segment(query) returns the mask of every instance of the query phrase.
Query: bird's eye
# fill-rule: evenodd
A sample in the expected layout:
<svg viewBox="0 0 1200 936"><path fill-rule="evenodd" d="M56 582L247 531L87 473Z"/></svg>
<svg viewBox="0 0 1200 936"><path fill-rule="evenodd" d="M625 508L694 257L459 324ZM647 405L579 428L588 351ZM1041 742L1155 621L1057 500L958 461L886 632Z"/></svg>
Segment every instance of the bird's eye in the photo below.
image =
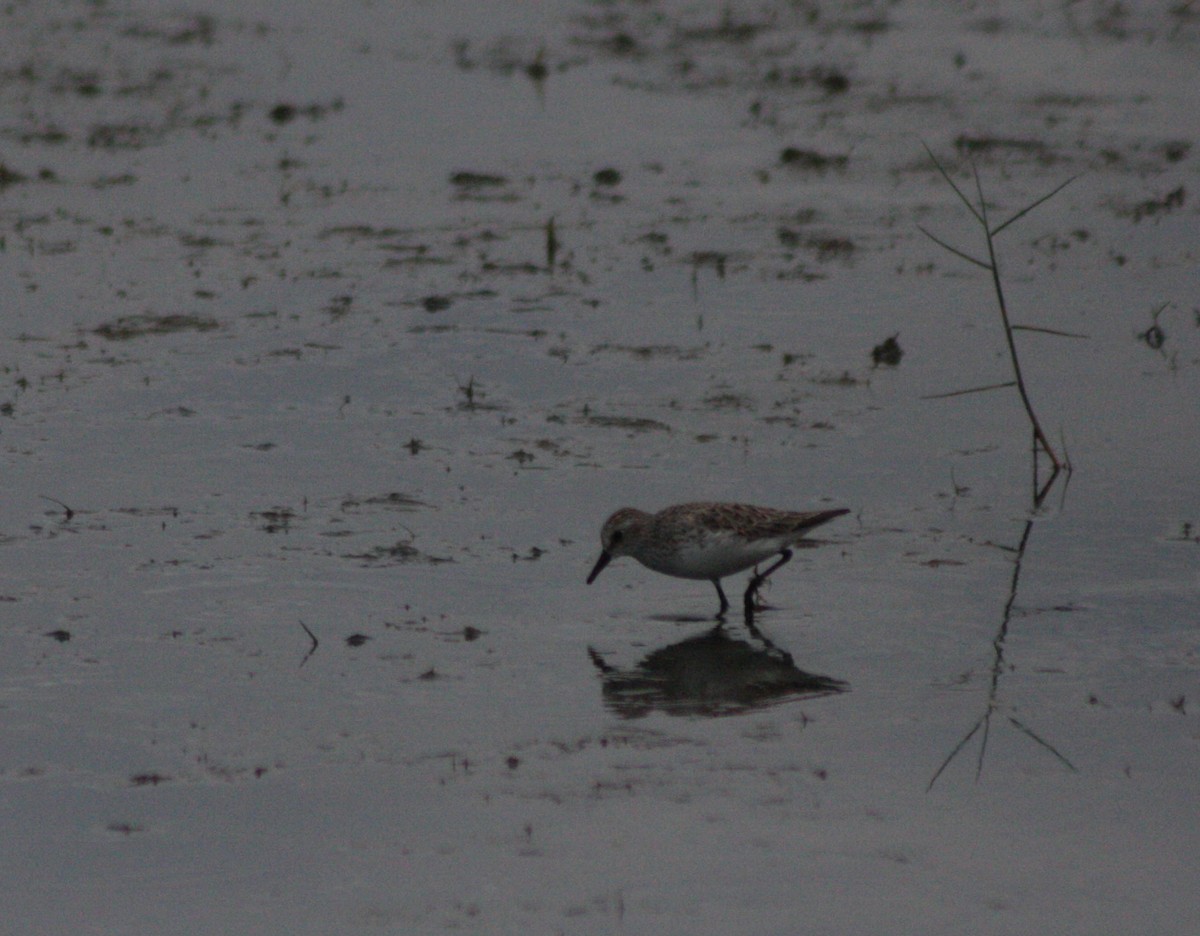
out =
<svg viewBox="0 0 1200 936"><path fill-rule="evenodd" d="M615 545L621 542L623 538L623 532L619 530L614 532L610 538L610 544Z"/></svg>

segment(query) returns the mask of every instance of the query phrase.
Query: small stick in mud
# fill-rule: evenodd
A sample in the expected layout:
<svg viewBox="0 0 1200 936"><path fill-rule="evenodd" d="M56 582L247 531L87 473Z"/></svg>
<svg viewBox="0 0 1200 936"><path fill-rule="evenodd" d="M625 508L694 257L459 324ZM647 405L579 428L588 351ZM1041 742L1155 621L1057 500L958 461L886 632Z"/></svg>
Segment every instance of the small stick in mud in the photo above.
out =
<svg viewBox="0 0 1200 936"><path fill-rule="evenodd" d="M63 509L65 522L71 521L75 513L73 509L63 502L55 498L44 495L38 495L43 499L47 500L57 505Z"/></svg>
<svg viewBox="0 0 1200 936"><path fill-rule="evenodd" d="M300 625L310 639L311 643L311 647L305 655L301 662L300 666L302 667L306 664L308 660L315 652L319 645L319 640L307 625L302 620L298 620Z"/></svg>

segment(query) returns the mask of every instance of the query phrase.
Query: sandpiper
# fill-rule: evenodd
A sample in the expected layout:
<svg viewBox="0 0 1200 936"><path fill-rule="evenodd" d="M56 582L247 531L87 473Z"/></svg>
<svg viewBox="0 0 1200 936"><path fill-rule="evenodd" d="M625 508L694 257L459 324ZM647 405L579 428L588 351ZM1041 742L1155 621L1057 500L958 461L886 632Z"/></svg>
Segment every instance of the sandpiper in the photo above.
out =
<svg viewBox="0 0 1200 936"><path fill-rule="evenodd" d="M779 560L752 576L743 598L746 616L753 616L755 592L767 577L792 558L791 548L810 530L850 511L844 508L805 512L795 512L736 503L697 502L670 506L653 515L634 508L622 508L610 516L601 530L602 552L586 581L590 585L613 558L628 554L649 569L679 578L711 580L720 598L719 618L731 607L719 580L754 566L775 555Z"/></svg>

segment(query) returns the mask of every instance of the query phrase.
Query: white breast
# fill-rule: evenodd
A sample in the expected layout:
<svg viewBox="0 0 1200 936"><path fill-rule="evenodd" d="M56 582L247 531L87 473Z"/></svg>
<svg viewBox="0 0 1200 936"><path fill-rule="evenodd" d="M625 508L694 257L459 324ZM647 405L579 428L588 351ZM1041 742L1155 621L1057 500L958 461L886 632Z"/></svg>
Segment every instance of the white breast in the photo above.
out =
<svg viewBox="0 0 1200 936"><path fill-rule="evenodd" d="M692 579L708 579L721 578L747 569L779 553L787 544L787 539L782 537L750 541L725 531L706 531L702 539L692 539L677 544L673 551L652 552L636 558L650 569L673 576Z"/></svg>

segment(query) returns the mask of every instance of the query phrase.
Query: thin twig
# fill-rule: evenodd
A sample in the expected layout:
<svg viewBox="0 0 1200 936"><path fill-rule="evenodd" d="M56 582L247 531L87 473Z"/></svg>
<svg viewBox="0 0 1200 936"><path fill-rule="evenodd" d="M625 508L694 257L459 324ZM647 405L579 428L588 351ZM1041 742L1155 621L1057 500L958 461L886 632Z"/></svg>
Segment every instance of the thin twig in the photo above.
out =
<svg viewBox="0 0 1200 936"><path fill-rule="evenodd" d="M984 269L990 269L987 263L976 258L954 247L933 234L921 225L917 223L916 227L931 240L946 250L967 261Z"/></svg>
<svg viewBox="0 0 1200 936"><path fill-rule="evenodd" d="M927 792L930 791L942 773L958 754L966 745L983 724L986 717L986 715L978 720L973 727L960 741L944 760L931 779L927 787Z"/></svg>
<svg viewBox="0 0 1200 936"><path fill-rule="evenodd" d="M73 518L75 511L65 503L55 498L45 495L38 495L43 499L47 500L59 506L63 509L65 516L65 521L68 522Z"/></svg>
<svg viewBox="0 0 1200 936"><path fill-rule="evenodd" d="M991 231L993 237L1004 229L1051 198L1085 173L1081 172L1067 179L1048 193L1022 209Z"/></svg>
<svg viewBox="0 0 1200 936"><path fill-rule="evenodd" d="M1046 195L1026 206L993 230L990 225L986 200L978 167L971 165L977 202L973 204L953 180L929 147L922 143L938 171L979 222L984 232L988 260L983 262L944 242L919 226L920 230L941 246L960 258L990 271L1014 375L1014 382L1033 429L1037 444L1050 460L1055 476L1063 466L1041 427L1027 390L1013 333L1014 329L1009 316L994 244L994 235L1056 194L1075 177L1060 185ZM1032 326L1021 326L1028 330Z"/></svg>
<svg viewBox="0 0 1200 936"><path fill-rule="evenodd" d="M952 179L947 171L941 164L927 144L922 142L923 146L941 175L950 186L977 221L986 225L984 218L980 214L980 213Z"/></svg>
<svg viewBox="0 0 1200 936"><path fill-rule="evenodd" d="M315 652L319 645L319 641L317 637L303 621L299 620L300 625L310 639L311 643L311 647L305 655L301 662L300 666L303 667L308 660Z"/></svg>
<svg viewBox="0 0 1200 936"><path fill-rule="evenodd" d="M1088 339L1091 337L1085 334L1068 332L1060 330L1037 326L1015 324L1011 326L1013 331L1027 331L1043 333L1063 337L1081 339Z"/></svg>
<svg viewBox="0 0 1200 936"><path fill-rule="evenodd" d="M1073 772L1077 772L1077 768L1060 752L1055 747L1032 730L1014 717L1010 715L1006 716L1009 722L1033 740L1050 752L1062 763Z"/></svg>
<svg viewBox="0 0 1200 936"><path fill-rule="evenodd" d="M1005 382L939 394L927 395L920 397L922 399L940 399L1012 387L1017 384L1014 380Z"/></svg>
<svg viewBox="0 0 1200 936"><path fill-rule="evenodd" d="M1046 481L1039 490L1035 491L1034 502L1034 507L1040 507L1047 494L1048 494L1055 480L1062 469L1060 466L1055 465ZM1036 450L1035 452L1035 488L1036 486ZM1069 463L1066 463L1069 478L1070 467Z"/></svg>

